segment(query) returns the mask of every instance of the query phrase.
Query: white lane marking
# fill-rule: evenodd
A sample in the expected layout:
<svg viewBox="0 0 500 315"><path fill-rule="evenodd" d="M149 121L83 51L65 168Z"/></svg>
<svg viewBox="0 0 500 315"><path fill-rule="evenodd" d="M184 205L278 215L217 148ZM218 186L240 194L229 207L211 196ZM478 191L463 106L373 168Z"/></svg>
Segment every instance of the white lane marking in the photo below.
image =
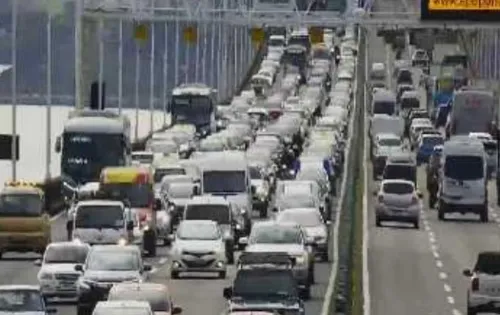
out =
<svg viewBox="0 0 500 315"><path fill-rule="evenodd" d="M447 284L445 282L444 286L444 290L449 293L452 291L451 287Z"/></svg>
<svg viewBox="0 0 500 315"><path fill-rule="evenodd" d="M454 303L455 305L455 301L453 297L452 296L448 296L447 299L448 303L453 305Z"/></svg>
<svg viewBox="0 0 500 315"><path fill-rule="evenodd" d="M165 258L161 258L158 263L158 265L163 265L163 264L167 263L168 259L167 257L163 257Z"/></svg>
<svg viewBox="0 0 500 315"><path fill-rule="evenodd" d="M336 216L333 228L332 246L333 248L332 267L327 288L322 306L321 315L326 315L330 313L331 303L337 275L338 251L337 252L338 244L338 232L340 220L340 215L343 207L342 202L338 202L336 210ZM363 250L363 287L364 303L365 315L370 315L365 310L370 307L369 301L369 285L367 277L367 270L365 266L366 263L365 258L366 254ZM353 135L352 131L354 126L354 119L355 115L351 115L349 128L350 132L347 142L346 151L346 161L349 161L351 140ZM357 89L357 75L354 81L353 113L355 113L358 105L356 101ZM343 200L347 180L347 176L343 176L341 186L340 196L338 200ZM347 174L347 167L348 163L344 164L343 174ZM365 245L365 240L363 236L363 248ZM360 46L358 42L358 52L360 48Z"/></svg>
<svg viewBox="0 0 500 315"><path fill-rule="evenodd" d="M440 272L439 274L439 278L443 280L447 279L447 274L444 272Z"/></svg>
<svg viewBox="0 0 500 315"><path fill-rule="evenodd" d="M157 272L158 270L158 268L154 267L153 267L150 272L150 274L153 274Z"/></svg>
<svg viewBox="0 0 500 315"><path fill-rule="evenodd" d="M453 315L462 315L462 314L459 310L455 309L453 309L452 312Z"/></svg>
<svg viewBox="0 0 500 315"><path fill-rule="evenodd" d="M443 267L443 263L439 260L436 261L436 265L438 268L442 268Z"/></svg>
<svg viewBox="0 0 500 315"><path fill-rule="evenodd" d="M436 251L434 251L432 252L435 259L441 258L440 257L440 256L438 252Z"/></svg>
<svg viewBox="0 0 500 315"><path fill-rule="evenodd" d="M62 211L57 214L51 217L50 220L52 222L57 221L65 212L66 214L66 211Z"/></svg>

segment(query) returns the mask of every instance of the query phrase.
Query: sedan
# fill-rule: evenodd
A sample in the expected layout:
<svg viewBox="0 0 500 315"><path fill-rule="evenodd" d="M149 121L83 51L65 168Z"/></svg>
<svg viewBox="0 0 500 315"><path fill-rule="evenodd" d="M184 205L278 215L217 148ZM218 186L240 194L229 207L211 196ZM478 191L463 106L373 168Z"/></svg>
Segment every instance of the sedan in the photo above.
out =
<svg viewBox="0 0 500 315"><path fill-rule="evenodd" d="M54 308L48 308L44 299L38 287L34 285L0 285L0 300L2 303L0 306L0 312L13 315L18 314L44 315L56 313L58 311Z"/></svg>
<svg viewBox="0 0 500 315"><path fill-rule="evenodd" d="M329 237L328 228L332 221L324 221L319 210L315 208L290 208L292 209L287 209L279 213L276 218L277 222L291 222L300 225L304 230L309 242L313 245L314 253L320 256L323 261L327 262L329 259Z"/></svg>
<svg viewBox="0 0 500 315"><path fill-rule="evenodd" d="M405 180L395 179L381 181L380 190L374 192L374 195L377 196L376 212L376 226L380 228L382 221L388 221L408 223L412 223L417 230L419 228L420 212L422 208L421 197L422 199L422 194L416 190L413 182Z"/></svg>

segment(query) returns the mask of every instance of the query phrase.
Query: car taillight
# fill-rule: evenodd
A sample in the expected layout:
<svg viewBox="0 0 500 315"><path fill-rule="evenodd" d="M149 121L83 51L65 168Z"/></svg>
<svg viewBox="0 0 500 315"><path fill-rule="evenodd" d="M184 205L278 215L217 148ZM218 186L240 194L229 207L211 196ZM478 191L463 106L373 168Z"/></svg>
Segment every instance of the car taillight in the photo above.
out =
<svg viewBox="0 0 500 315"><path fill-rule="evenodd" d="M479 279L477 278L473 278L471 284L471 290L474 291L478 291L479 289Z"/></svg>
<svg viewBox="0 0 500 315"><path fill-rule="evenodd" d="M378 201L379 203L383 203L384 199L382 195L379 195L378 197Z"/></svg>
<svg viewBox="0 0 500 315"><path fill-rule="evenodd" d="M272 119L276 119L280 117L282 113L281 111L271 111L269 114Z"/></svg>

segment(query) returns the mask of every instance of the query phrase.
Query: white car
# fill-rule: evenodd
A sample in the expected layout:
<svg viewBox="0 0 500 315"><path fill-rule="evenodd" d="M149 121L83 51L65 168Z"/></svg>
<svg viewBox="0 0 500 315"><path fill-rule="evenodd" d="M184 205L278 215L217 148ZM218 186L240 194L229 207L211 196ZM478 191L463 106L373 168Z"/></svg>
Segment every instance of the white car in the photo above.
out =
<svg viewBox="0 0 500 315"><path fill-rule="evenodd" d="M172 279L179 278L180 273L187 272L200 272L217 273L220 278L225 278L227 265L226 245L223 233L220 227L215 221L205 220L183 220L179 225L175 234L173 246L171 252L171 261L172 261L170 273Z"/></svg>
<svg viewBox="0 0 500 315"><path fill-rule="evenodd" d="M41 267L38 273L37 277L42 295L46 298L59 297L75 297L77 280L81 276L81 272L75 271L75 266L84 263L88 253L90 246L86 244L77 242L56 242L48 245L44 254L43 258L35 261L35 265Z"/></svg>
<svg viewBox="0 0 500 315"><path fill-rule="evenodd" d="M474 267L472 270L468 269L463 270L463 274L470 279L469 286L467 290L467 314L470 315L470 314L474 315L480 313L493 313L498 312L498 308L500 304L500 251L486 251L479 253Z"/></svg>
<svg viewBox="0 0 500 315"><path fill-rule="evenodd" d="M92 315L98 315L121 314L147 315L154 315L149 302L143 301L130 301L99 301L96 305L95 309L93 310Z"/></svg>

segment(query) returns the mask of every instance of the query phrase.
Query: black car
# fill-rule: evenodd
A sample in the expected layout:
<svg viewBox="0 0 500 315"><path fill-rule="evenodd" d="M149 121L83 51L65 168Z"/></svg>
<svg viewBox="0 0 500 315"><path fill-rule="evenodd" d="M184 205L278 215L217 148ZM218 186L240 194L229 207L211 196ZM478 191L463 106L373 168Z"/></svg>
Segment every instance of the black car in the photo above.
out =
<svg viewBox="0 0 500 315"><path fill-rule="evenodd" d="M89 252L85 264L75 266L75 270L84 272L77 285L77 315L91 315L97 302L107 300L109 291L114 284L124 282L140 282L146 279L147 272L151 270L151 266L143 264L140 249L136 246L104 245L95 245Z"/></svg>
<svg viewBox="0 0 500 315"><path fill-rule="evenodd" d="M228 301L228 309L230 312L239 311L277 311L278 313L304 315L305 313L303 300L300 295L299 287L291 269L294 263L292 258L285 253L245 253L240 256L239 267L232 287L225 287L223 294Z"/></svg>

